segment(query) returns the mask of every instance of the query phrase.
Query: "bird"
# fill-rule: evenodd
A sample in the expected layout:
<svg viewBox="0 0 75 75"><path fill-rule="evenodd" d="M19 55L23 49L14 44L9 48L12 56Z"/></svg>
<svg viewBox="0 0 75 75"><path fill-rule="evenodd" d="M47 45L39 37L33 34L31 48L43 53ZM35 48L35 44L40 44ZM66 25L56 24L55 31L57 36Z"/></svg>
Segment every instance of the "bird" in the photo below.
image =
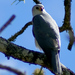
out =
<svg viewBox="0 0 75 75"><path fill-rule="evenodd" d="M33 35L35 39L35 43L36 47L37 47L42 50L43 50L52 68L54 73L57 75L61 75L62 73L61 65L59 57L60 50L61 44L60 35L58 26L54 19L52 18L50 14L47 13L43 5L41 4L37 4L33 6L32 11L33 18L32 19L33 28L32 29Z"/></svg>

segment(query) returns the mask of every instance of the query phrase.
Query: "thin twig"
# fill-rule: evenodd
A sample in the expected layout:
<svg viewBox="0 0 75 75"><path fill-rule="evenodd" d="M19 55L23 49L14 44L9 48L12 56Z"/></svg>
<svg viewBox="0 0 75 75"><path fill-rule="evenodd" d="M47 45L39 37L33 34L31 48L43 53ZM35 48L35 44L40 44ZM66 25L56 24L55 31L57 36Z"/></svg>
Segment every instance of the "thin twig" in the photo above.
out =
<svg viewBox="0 0 75 75"><path fill-rule="evenodd" d="M14 20L15 16L16 15L12 15L8 21L1 27L0 32L1 33L10 23Z"/></svg>
<svg viewBox="0 0 75 75"><path fill-rule="evenodd" d="M42 65L38 74L38 75L42 75L41 74L43 68Z"/></svg>
<svg viewBox="0 0 75 75"><path fill-rule="evenodd" d="M18 36L23 33L26 28L31 25L32 25L32 21L31 21L27 23L26 23L22 29L9 38L8 40L11 41L15 40L17 36Z"/></svg>
<svg viewBox="0 0 75 75"><path fill-rule="evenodd" d="M5 66L1 64L0 65L0 69L4 69L12 72L17 74L18 75L26 75L20 71L7 66Z"/></svg>

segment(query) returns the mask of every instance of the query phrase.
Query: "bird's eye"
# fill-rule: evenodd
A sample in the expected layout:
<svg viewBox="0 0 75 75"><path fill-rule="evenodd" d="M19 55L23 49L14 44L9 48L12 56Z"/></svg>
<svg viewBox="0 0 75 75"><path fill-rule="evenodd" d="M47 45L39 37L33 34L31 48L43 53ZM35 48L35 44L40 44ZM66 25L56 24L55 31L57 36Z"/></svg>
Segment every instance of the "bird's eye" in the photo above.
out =
<svg viewBox="0 0 75 75"><path fill-rule="evenodd" d="M39 7L36 7L36 9L39 9Z"/></svg>

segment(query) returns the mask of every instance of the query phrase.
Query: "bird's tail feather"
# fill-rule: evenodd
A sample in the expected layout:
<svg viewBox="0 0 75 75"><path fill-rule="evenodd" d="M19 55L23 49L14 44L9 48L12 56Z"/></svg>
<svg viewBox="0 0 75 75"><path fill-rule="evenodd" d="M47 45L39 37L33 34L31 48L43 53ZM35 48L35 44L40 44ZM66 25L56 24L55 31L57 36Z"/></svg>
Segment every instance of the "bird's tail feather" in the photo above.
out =
<svg viewBox="0 0 75 75"><path fill-rule="evenodd" d="M62 74L61 65L59 58L59 53L53 50L52 51L50 50L50 52L45 52L46 55L48 59L53 70L56 75L61 75ZM49 51L49 50L45 50L48 51Z"/></svg>

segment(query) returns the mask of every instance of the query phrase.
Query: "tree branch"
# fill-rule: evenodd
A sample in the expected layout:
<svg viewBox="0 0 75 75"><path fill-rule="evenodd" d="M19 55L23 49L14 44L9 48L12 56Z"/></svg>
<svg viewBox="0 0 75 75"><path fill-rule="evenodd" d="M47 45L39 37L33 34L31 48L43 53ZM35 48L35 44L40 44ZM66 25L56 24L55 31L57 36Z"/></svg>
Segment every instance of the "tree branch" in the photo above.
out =
<svg viewBox="0 0 75 75"><path fill-rule="evenodd" d="M18 75L26 75L20 71L7 66L1 65L0 63L0 69L4 69L12 72Z"/></svg>
<svg viewBox="0 0 75 75"><path fill-rule="evenodd" d="M12 15L8 21L0 28L0 34L12 21L14 20L15 16L16 15Z"/></svg>
<svg viewBox="0 0 75 75"><path fill-rule="evenodd" d="M32 25L32 21L31 21L27 23L26 23L23 28L12 36L7 40L12 41L14 41L19 35L23 33L26 28L31 25Z"/></svg>
<svg viewBox="0 0 75 75"><path fill-rule="evenodd" d="M40 4L42 3L38 0L33 0L36 4Z"/></svg>
<svg viewBox="0 0 75 75"><path fill-rule="evenodd" d="M5 39L1 37L0 38L0 52L4 53L5 55L10 56L21 61L33 64L37 65L36 64L44 67L48 69L53 73L54 73L50 65L47 60L46 55L43 53L38 52L31 50L25 48L14 44L12 43L11 43ZM75 75L75 73L71 71L71 70L67 68L62 64L63 75Z"/></svg>
<svg viewBox="0 0 75 75"><path fill-rule="evenodd" d="M70 19L71 21L71 0L64 0L65 11L64 22L62 26L61 28L60 26L60 32L67 30L68 30L70 39L68 47L68 48L70 51L74 42L74 34L73 30L71 26Z"/></svg>

